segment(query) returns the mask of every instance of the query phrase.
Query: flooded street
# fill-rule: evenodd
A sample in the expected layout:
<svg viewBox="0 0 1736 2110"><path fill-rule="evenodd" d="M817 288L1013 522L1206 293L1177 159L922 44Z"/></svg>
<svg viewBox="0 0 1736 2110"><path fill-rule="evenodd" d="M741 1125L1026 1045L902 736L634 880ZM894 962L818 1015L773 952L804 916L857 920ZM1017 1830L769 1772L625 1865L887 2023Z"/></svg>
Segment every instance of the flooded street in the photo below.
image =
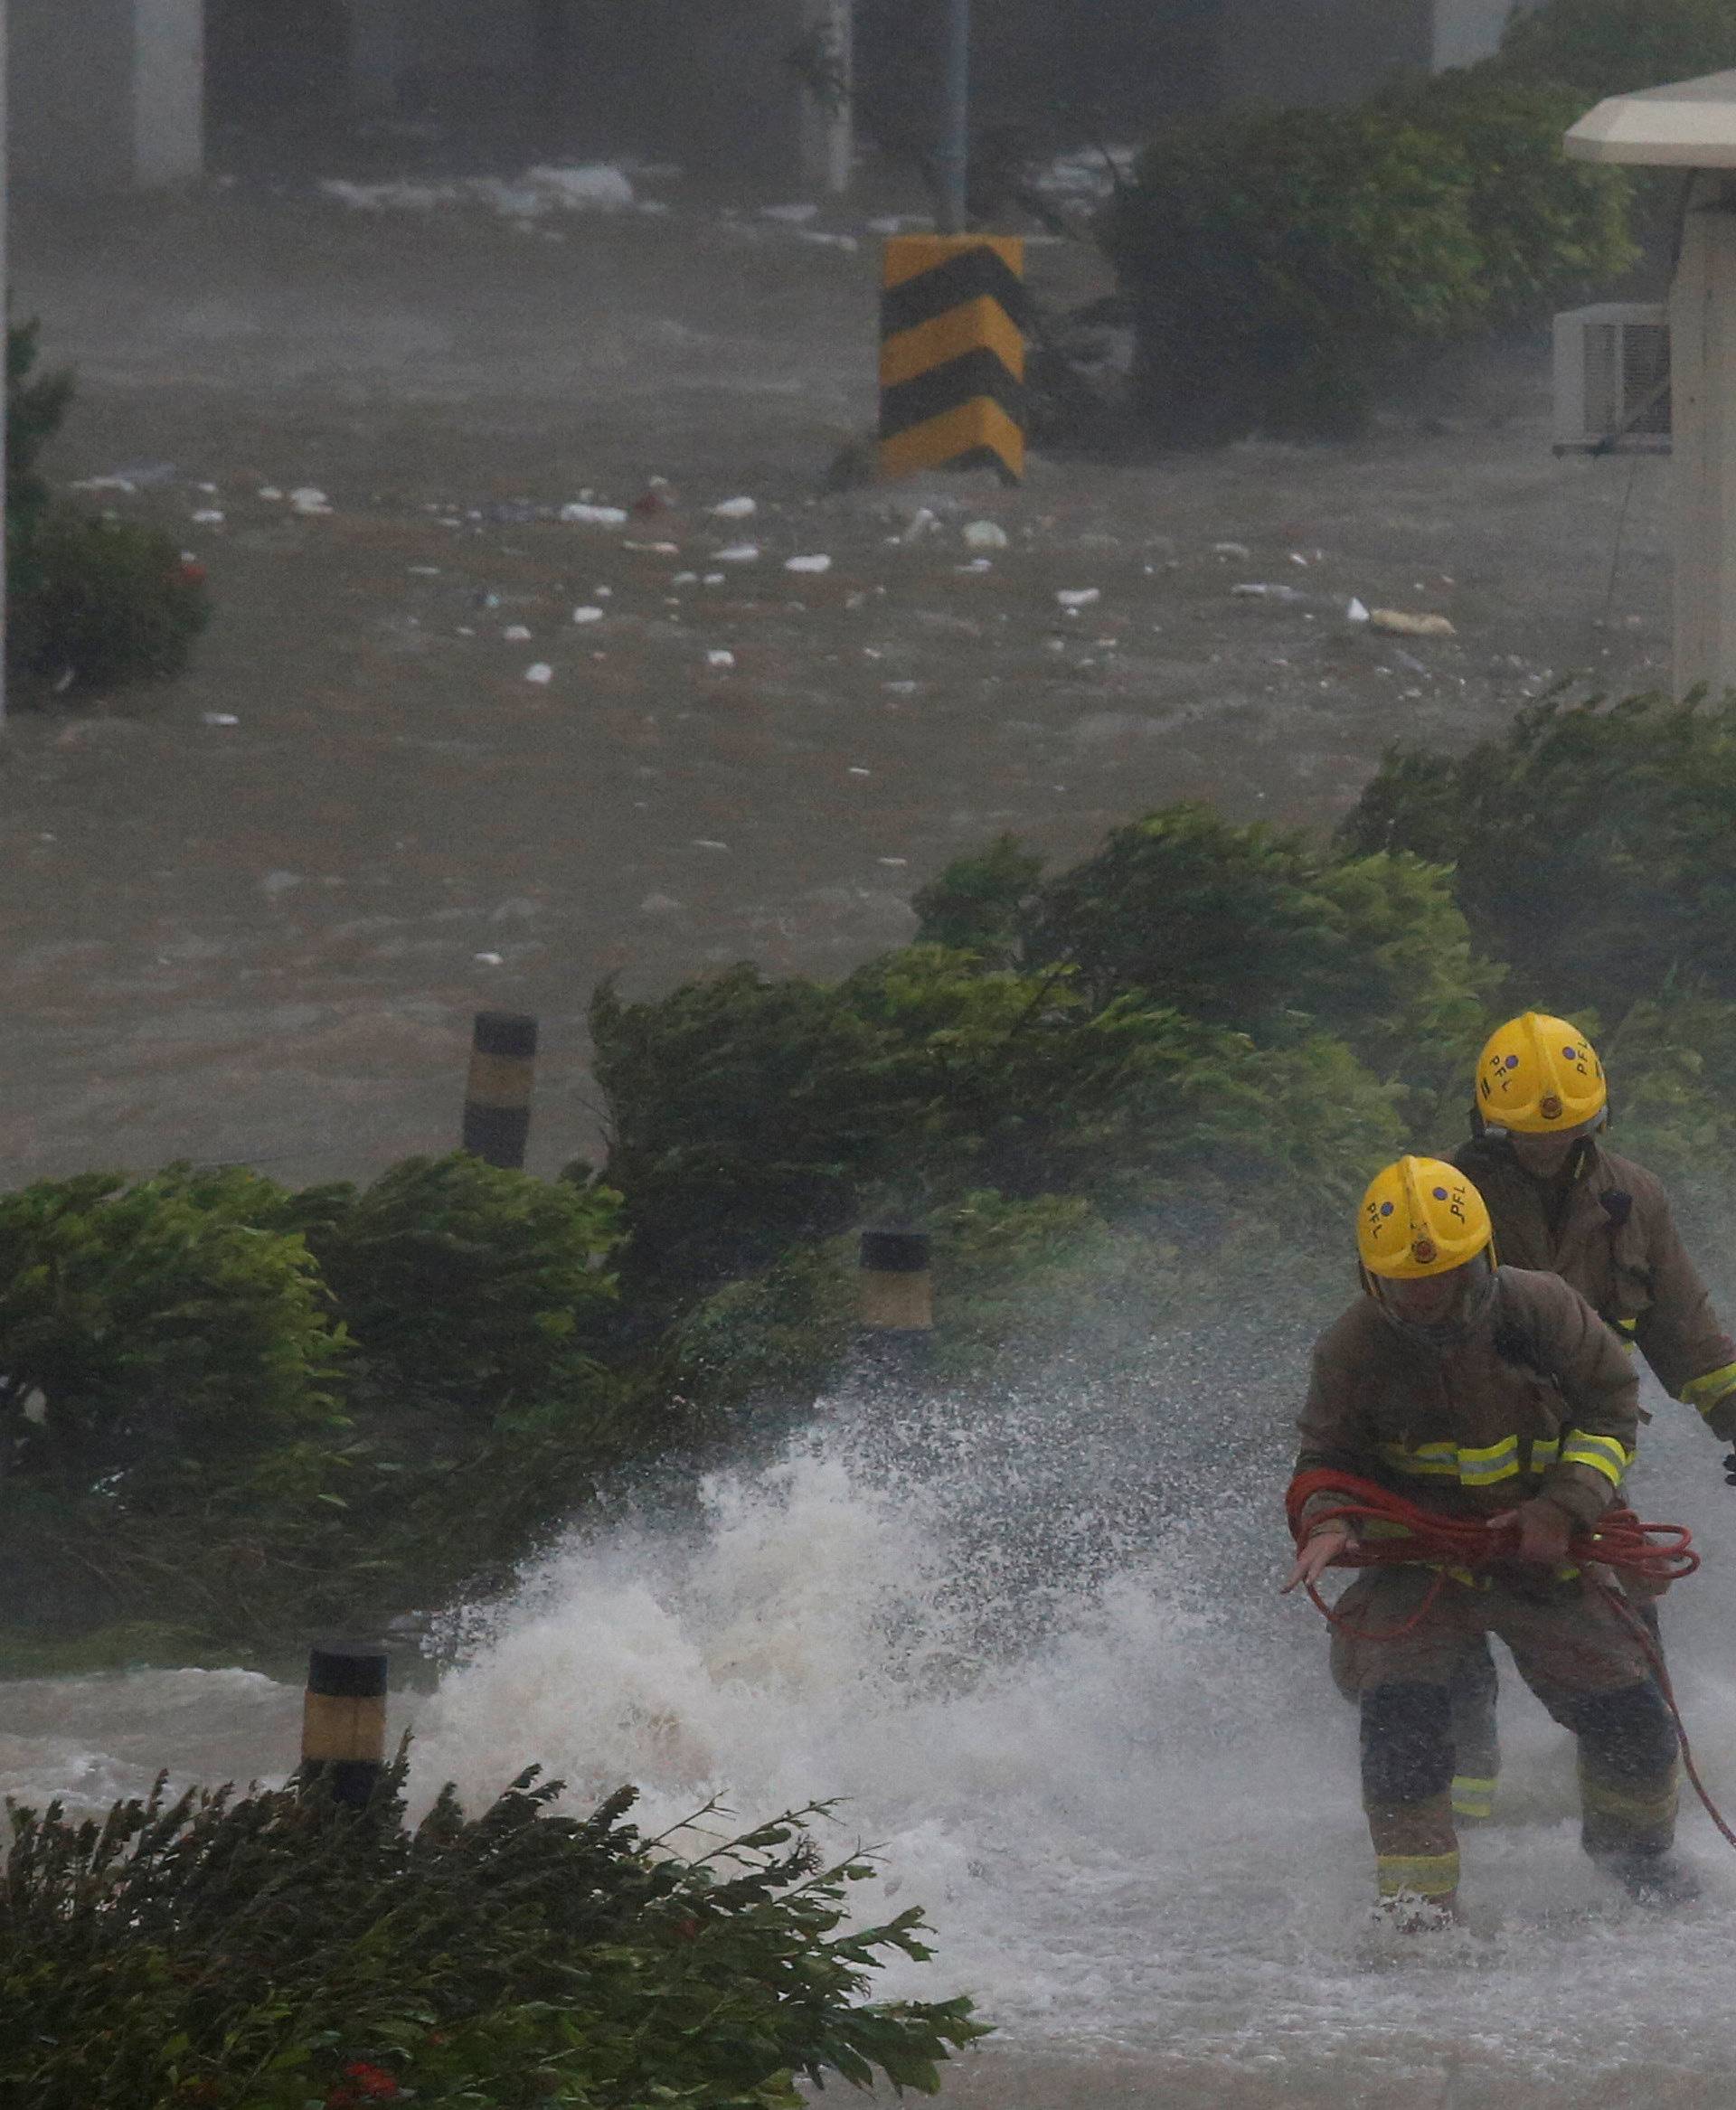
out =
<svg viewBox="0 0 1736 2110"><path fill-rule="evenodd" d="M977 481L823 495L828 466L873 424L876 237L859 226L803 227L705 208L524 221L459 209L391 212L240 190L24 221L15 311L42 316L45 358L77 363L80 393L49 467L124 514L166 522L210 571L217 617L184 683L13 721L0 752L0 859L11 999L0 1053L0 1149L10 1181L109 1163L247 1159L292 1182L356 1173L455 1141L470 1013L483 1003L531 1009L544 1021L533 1167L596 1147L583 1014L599 975L641 992L744 956L775 971L833 975L909 935L911 891L957 852L1011 829L1064 862L1124 820L1173 798L1212 796L1236 817L1323 823L1343 811L1391 739L1463 742L1502 725L1519 701L1578 671L1618 691L1656 677L1667 619L1660 464L1552 458L1542 349L1508 353L1344 447L1268 447L1119 466L1039 459L1016 494ZM1038 292L1083 300L1105 284L1088 251L1051 242L1031 251ZM1345 620L1351 602L1449 616L1456 636L1398 639ZM656 489L669 504L609 526L559 518L575 502L629 509ZM973 550L961 530L983 519L1005 531L1005 549ZM743 495L753 515L713 518L711 506Z"/></svg>
<svg viewBox="0 0 1736 2110"><path fill-rule="evenodd" d="M936 1962L884 1973L883 1994L973 1992L997 2034L948 2075L942 2100L956 2110L1209 2110L1305 2106L1437 2110L1715 2110L1736 2088L1727 1963L1736 1923L1736 1859L1687 1801L1681 1843L1707 1888L1700 1904L1664 1919L1625 1905L1580 1853L1571 1749L1505 1667L1498 1821L1465 1839L1469 1935L1398 1952L1372 1944L1363 1924L1372 1871L1356 1785L1355 1719L1328 1682L1324 1627L1308 1606L1277 1597L1282 1448L1267 1433L1288 1413L1293 1345L1251 1330L1208 1357L1167 1342L1129 1396L1083 1380L1039 1381L997 1407L938 1398L890 1411L842 1399L767 1467L720 1471L703 1485L700 1517L596 1516L529 1569L511 1598L465 1621L459 1659L431 1694L400 1686L392 1729L413 1722L412 1792L422 1804L448 1778L476 1808L533 1759L570 1782L578 1805L631 1778L647 1834L682 1824L715 1794L730 1813L704 1819L706 1842L816 1798L843 1798L818 1833L836 1857L868 1846L882 1870L856 1907L872 1918L920 1904L935 1929ZM241 1671L146 1671L0 1691L0 1782L9 1793L100 1805L169 1766L177 1780L284 1776L297 1747L295 1685ZM1731 1566L1721 1557L1671 1597L1665 1620L1684 1711L1712 1793L1736 1803L1736 1688L1727 1673ZM1644 1513L1689 1521L1709 1550L1728 1545L1727 1497L1689 1415L1652 1395L1658 1410L1636 1494ZM1226 1439L1260 1465L1225 1487Z"/></svg>
<svg viewBox="0 0 1736 2110"><path fill-rule="evenodd" d="M1563 677L1619 693L1661 678L1668 619L1661 464L1553 458L1543 348L1507 349L1415 398L1354 447L1269 447L1117 465L1038 458L1019 492L975 480L828 490L828 468L873 422L876 239L867 228L702 209L522 219L433 205L389 211L241 189L22 222L14 301L80 388L50 469L123 515L166 523L209 572L217 618L183 683L14 719L0 743L0 871L10 999L0 1049L0 1153L9 1183L99 1164L246 1161L299 1184L456 1143L472 1012L508 1004L543 1021L533 1169L598 1147L585 1007L604 975L638 994L744 957L772 972L835 975L912 932L911 894L951 857L1010 830L1064 862L1154 805L1211 797L1235 819L1330 824L1393 739L1467 745ZM1330 1688L1315 1615L1278 1597L1279 1497L1302 1351L1254 1327L1231 1358L1165 1342L1127 1392L1099 1392L1089 1351L1022 1399L870 1416L844 1400L770 1465L715 1474L683 1520L600 1512L466 1626L435 1690L398 1693L392 1726L414 1725L418 1794L453 1778L474 1805L534 1759L590 1797L631 1777L654 1832L721 1794L743 1823L838 1795L838 1851L871 1842L885 1871L867 1908L923 1907L939 1962L888 1975L888 1992L975 1992L998 2036L947 2079L953 2110L1578 2109L1707 2110L1736 2095L1736 2028L1728 1996L1736 1867L1696 1810L1684 1830L1706 1898L1666 1926L1619 1908L1580 1855L1562 1741L1510 1679L1502 1818L1467 1844L1473 1936L1404 1968L1366 1954L1354 1719ZM0 1788L99 1806L151 1779L281 1777L295 1757L296 1684L239 1670L143 1670L0 1689ZM1736 1688L1724 1672L1733 1587L1722 1559L1669 1606L1672 1655L1714 1793L1736 1802ZM1727 1498L1686 1412L1665 1407L1647 1442L1640 1506L1727 1539ZM1038 292L1080 302L1105 287L1084 251L1033 247ZM1448 617L1453 634L1397 637L1351 617L1352 605Z"/></svg>

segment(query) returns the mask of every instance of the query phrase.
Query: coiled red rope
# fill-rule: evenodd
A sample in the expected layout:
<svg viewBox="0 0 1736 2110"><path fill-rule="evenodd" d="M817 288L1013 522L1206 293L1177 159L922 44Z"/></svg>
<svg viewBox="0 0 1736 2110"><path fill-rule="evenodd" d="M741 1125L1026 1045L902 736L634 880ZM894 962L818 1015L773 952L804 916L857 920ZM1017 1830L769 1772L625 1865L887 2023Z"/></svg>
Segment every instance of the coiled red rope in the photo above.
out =
<svg viewBox="0 0 1736 2110"><path fill-rule="evenodd" d="M1403 1637L1426 1619L1457 1569L1475 1573L1515 1556L1518 1532L1511 1525L1496 1531L1482 1519L1448 1515L1419 1505L1378 1484L1323 1468L1297 1474L1287 1492L1286 1508L1292 1536L1299 1548L1315 1529L1331 1521L1346 1523L1353 1535L1332 1565L1354 1568L1427 1564L1437 1571L1419 1609L1400 1625L1383 1634L1354 1627L1307 1585L1308 1596L1328 1622L1357 1638L1382 1642ZM1623 1592L1596 1572L1604 1569L1656 1592L1695 1572L1701 1564L1686 1526L1644 1522L1626 1508L1608 1511L1592 1529L1576 1533L1568 1543L1567 1559L1633 1634L1648 1663L1676 1727L1686 1776L1722 1836L1736 1849L1736 1831L1725 1821L1700 1778L1662 1653ZM1302 1524L1302 1509L1322 1493L1340 1498Z"/></svg>

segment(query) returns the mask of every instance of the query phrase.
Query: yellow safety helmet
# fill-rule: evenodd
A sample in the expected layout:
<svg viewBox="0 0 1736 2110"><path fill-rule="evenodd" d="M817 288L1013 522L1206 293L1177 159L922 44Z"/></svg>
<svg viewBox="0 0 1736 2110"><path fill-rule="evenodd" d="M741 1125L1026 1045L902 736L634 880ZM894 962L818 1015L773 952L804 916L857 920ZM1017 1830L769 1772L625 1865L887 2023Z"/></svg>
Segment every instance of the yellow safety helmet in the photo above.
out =
<svg viewBox="0 0 1736 2110"><path fill-rule="evenodd" d="M1359 1213L1358 1243L1363 1266L1370 1276L1392 1280L1408 1280L1444 1274L1467 1264L1493 1248L1493 1228L1486 1203L1474 1183L1454 1165L1436 1159L1405 1156L1379 1173L1367 1189Z"/></svg>
<svg viewBox="0 0 1736 2110"><path fill-rule="evenodd" d="M1486 1126L1525 1135L1560 1135L1598 1121L1607 1111L1608 1090L1602 1067L1588 1039L1570 1022L1546 1014L1529 1013L1501 1026L1489 1039L1478 1061L1476 1106Z"/></svg>

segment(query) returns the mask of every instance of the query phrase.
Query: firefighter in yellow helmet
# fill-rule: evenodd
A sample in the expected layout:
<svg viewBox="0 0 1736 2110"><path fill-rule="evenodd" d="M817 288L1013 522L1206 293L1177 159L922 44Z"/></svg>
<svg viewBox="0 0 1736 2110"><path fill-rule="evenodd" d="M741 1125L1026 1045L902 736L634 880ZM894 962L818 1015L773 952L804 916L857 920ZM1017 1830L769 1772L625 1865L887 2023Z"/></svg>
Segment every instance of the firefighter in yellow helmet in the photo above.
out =
<svg viewBox="0 0 1736 2110"><path fill-rule="evenodd" d="M1362 1202L1358 1227L1364 1292L1316 1343L1296 1471L1336 1473L1384 1484L1428 1509L1515 1525L1515 1558L1477 1575L1449 1573L1430 1603L1434 1569L1401 1564L1364 1571L1340 1599L1333 1637L1333 1674L1360 1704L1363 1794L1376 1857L1381 1911L1401 1928L1434 1926L1456 1915L1459 1865L1450 1786L1455 1766L1450 1691L1465 1653L1499 1634L1539 1700L1579 1740L1585 1851L1640 1899L1673 1903L1694 1894L1692 1877L1673 1860L1678 1738L1637 1636L1564 1561L1570 1539L1613 1504L1637 1435L1637 1385L1630 1361L1594 1310L1559 1276L1495 1264L1488 1212L1476 1185L1452 1163L1409 1156L1378 1174ZM1316 1580L1347 1547L1347 1526L1324 1518L1340 1501L1327 1487L1303 1510L1304 1537L1286 1589Z"/></svg>
<svg viewBox="0 0 1736 2110"><path fill-rule="evenodd" d="M1511 1266L1558 1274L1582 1295L1630 1348L1637 1345L1665 1390L1697 1408L1719 1438L1736 1441L1736 1342L1726 1333L1676 1230L1667 1194L1651 1173L1607 1148L1608 1087L1601 1063L1586 1035L1560 1017L1527 1012L1492 1034L1477 1066L1473 1140L1455 1154L1455 1163L1476 1182L1489 1207L1496 1251ZM1454 1782L1455 1809L1472 1819L1491 1815L1498 1771L1495 1664L1486 1647L1471 1652L1455 1690L1455 1731L1460 1757ZM1656 1630L1655 1612L1641 1606Z"/></svg>

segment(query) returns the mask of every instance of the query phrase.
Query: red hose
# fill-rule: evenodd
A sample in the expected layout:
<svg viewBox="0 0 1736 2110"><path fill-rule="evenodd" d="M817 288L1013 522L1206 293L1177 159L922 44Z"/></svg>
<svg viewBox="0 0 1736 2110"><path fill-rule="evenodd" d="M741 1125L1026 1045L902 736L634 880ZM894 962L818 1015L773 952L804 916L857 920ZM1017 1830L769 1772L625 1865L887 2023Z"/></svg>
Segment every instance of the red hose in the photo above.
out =
<svg viewBox="0 0 1736 2110"><path fill-rule="evenodd" d="M1333 1520L1349 1524L1354 1535L1332 1565L1356 1568L1426 1564L1438 1569L1421 1606L1401 1625L1383 1634L1352 1627L1308 1585L1308 1596L1326 1618L1356 1638L1381 1641L1401 1638L1417 1627L1433 1607L1449 1580L1449 1568L1474 1572L1515 1555L1516 1529L1494 1530L1482 1519L1450 1515L1424 1508L1379 1484L1325 1468L1297 1474L1286 1493L1287 1519L1298 1549L1314 1528ZM1626 1508L1609 1511L1591 1529L1576 1533L1569 1542L1568 1559L1584 1571L1584 1579L1628 1627L1642 1649L1676 1726L1686 1775L1718 1831L1735 1848L1736 1834L1716 1806L1700 1778L1662 1653L1623 1593L1595 1572L1600 1568L1658 1589L1692 1574L1701 1566L1686 1526L1643 1522ZM1326 1492L1340 1498L1335 1506L1318 1511L1304 1528L1301 1512L1310 1499ZM1361 1537L1361 1527L1376 1522L1392 1535Z"/></svg>

